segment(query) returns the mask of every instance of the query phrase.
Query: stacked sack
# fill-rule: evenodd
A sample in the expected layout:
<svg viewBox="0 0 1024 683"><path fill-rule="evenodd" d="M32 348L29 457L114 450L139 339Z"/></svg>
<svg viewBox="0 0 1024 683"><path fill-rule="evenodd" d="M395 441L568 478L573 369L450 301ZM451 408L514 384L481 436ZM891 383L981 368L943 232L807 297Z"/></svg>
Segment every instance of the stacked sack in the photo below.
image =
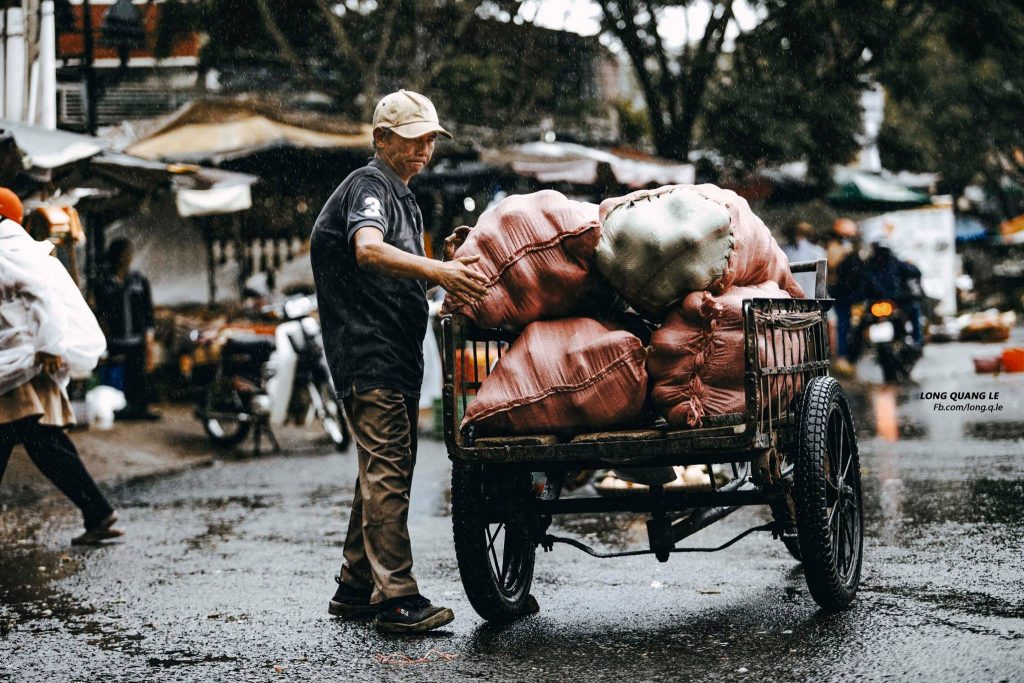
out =
<svg viewBox="0 0 1024 683"><path fill-rule="evenodd" d="M598 207L593 204L573 201L556 191L546 190L531 194L510 196L483 214L457 253L457 257L480 256L476 268L486 277L487 295L472 304L463 304L447 298L442 313L458 313L468 317L481 327L519 329L536 320L555 318L571 313L593 286L592 265L600 234Z"/></svg>
<svg viewBox="0 0 1024 683"><path fill-rule="evenodd" d="M704 416L743 411L742 299L754 297L803 297L784 255L767 228L736 193L710 185L674 185L606 200L600 206L572 201L554 190L509 197L483 215L456 256L480 255L477 265L488 281L489 293L472 305L448 301L445 312L464 314L480 326L524 330L483 384L462 423L476 425L482 434L540 433L584 428L591 430L627 425L642 413L650 387L655 408L675 427L699 427ZM662 326L654 332L650 350L634 335L616 325L583 316L590 297L601 290L602 277L636 310Z"/></svg>
<svg viewBox="0 0 1024 683"><path fill-rule="evenodd" d="M647 397L646 348L638 337L611 324L576 315L583 310L599 279L592 265L601 230L597 205L573 201L558 192L547 190L531 194L510 196L483 214L455 256L481 256L476 266L487 279L488 294L470 305L448 299L442 312L463 314L481 326L524 330L480 388L463 419L463 425L476 424L480 434L532 433L618 426L637 418Z"/></svg>
<svg viewBox="0 0 1024 683"><path fill-rule="evenodd" d="M745 406L742 301L751 298L803 298L803 292L792 276L787 258L764 223L752 211L746 201L731 191L707 184L698 186L678 185L642 191L602 202L600 210L603 232L597 252L597 266L629 303L653 316L668 315L653 336L648 366L653 404L673 427L700 427L705 416L742 412Z"/></svg>

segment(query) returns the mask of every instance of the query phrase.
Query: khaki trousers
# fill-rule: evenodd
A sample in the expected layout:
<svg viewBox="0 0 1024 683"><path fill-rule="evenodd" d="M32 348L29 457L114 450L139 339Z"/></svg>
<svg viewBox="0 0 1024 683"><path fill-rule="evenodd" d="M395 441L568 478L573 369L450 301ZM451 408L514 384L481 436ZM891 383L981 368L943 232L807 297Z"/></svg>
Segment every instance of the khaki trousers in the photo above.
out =
<svg viewBox="0 0 1024 683"><path fill-rule="evenodd" d="M356 444L359 469L344 550L345 561L341 573L342 582L354 588L372 588L371 603L399 597L418 594L419 590L412 572L413 561L407 523L412 479L417 447L418 400L394 389L382 388L356 393L354 386L344 405Z"/></svg>

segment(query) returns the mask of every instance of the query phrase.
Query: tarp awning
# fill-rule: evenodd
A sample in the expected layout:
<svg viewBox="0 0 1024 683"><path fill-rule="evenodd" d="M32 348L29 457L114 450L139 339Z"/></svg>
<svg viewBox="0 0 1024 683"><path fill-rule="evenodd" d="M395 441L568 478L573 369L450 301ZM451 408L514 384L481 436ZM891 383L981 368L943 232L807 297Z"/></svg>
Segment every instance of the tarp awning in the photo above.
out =
<svg viewBox="0 0 1024 683"><path fill-rule="evenodd" d="M874 206L909 207L925 205L931 203L929 195L915 191L899 183L868 172L842 167L836 167L833 177L836 189L828 195L829 201L836 205L859 206Z"/></svg>
<svg viewBox="0 0 1024 683"><path fill-rule="evenodd" d="M94 156L102 152L104 148L102 141L97 138L58 130L53 130L12 121L2 120L0 124L0 129L8 131L13 135L16 144L23 154L28 169L52 170Z"/></svg>
<svg viewBox="0 0 1024 683"><path fill-rule="evenodd" d="M482 155L484 161L509 167L516 174L533 178L543 183L553 183L562 182L583 185L591 185L598 182L601 165L606 165L610 170L615 182L633 188L645 187L649 185L684 184L694 183L696 169L690 164L681 164L638 153L627 155L613 151L587 147L579 144L560 142L530 142L507 149L487 152Z"/></svg>
<svg viewBox="0 0 1024 683"><path fill-rule="evenodd" d="M180 216L187 217L226 214L246 210L252 207L251 186L259 180L256 176L235 172L184 164L169 164L147 160L121 154L105 154L94 159L92 163L94 170L120 182L141 189L146 189L167 186L174 194L176 207Z"/></svg>
<svg viewBox="0 0 1024 683"><path fill-rule="evenodd" d="M225 157L280 145L304 148L370 148L372 135L369 127L357 134L335 134L305 129L258 116L226 122L186 125L133 144L126 151L130 154L147 159L200 159Z"/></svg>
<svg viewBox="0 0 1024 683"><path fill-rule="evenodd" d="M129 154L150 160L209 161L217 162L274 147L288 147L304 149L356 149L369 151L372 145L372 127L364 123L353 123L333 117L286 110L269 103L243 99L226 100L195 100L171 115L132 130L128 138L133 141L123 150Z"/></svg>

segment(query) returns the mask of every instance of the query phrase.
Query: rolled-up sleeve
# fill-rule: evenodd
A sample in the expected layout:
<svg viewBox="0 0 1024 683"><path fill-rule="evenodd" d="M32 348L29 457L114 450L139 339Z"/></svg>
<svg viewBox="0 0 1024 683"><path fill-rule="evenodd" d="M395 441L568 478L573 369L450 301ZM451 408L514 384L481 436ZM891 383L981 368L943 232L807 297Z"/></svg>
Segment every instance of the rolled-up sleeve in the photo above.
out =
<svg viewBox="0 0 1024 683"><path fill-rule="evenodd" d="M387 194L389 189L383 180L371 175L367 175L357 179L351 188L348 214L345 218L346 236L347 243L351 244L357 231L365 227L372 227L378 229L387 238L391 218L388 214Z"/></svg>

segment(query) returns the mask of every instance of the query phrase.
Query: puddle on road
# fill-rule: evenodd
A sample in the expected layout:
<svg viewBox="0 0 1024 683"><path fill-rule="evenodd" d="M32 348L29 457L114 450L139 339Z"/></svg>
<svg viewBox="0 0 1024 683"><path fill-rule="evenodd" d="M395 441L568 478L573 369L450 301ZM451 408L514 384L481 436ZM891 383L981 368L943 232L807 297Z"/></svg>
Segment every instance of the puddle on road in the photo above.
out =
<svg viewBox="0 0 1024 683"><path fill-rule="evenodd" d="M967 439L990 441L1013 441L1024 439L1024 421L973 421L963 424L963 436Z"/></svg>
<svg viewBox="0 0 1024 683"><path fill-rule="evenodd" d="M139 652L137 645L146 635L121 630L113 618L100 612L87 601L72 593L58 588L55 584L74 575L91 554L104 552L104 546L87 548L49 548L35 539L52 536L50 526L64 528L64 522L76 517L58 507L44 515L49 521L22 523L22 514L8 511L4 517L0 537L3 559L0 563L0 642L15 631L30 632L54 629L53 622L57 622L60 630L72 637L83 637L88 644L107 650Z"/></svg>
<svg viewBox="0 0 1024 683"><path fill-rule="evenodd" d="M163 653L167 657L151 657L147 659L147 664L152 667L163 668L168 668L191 665L198 665L212 663L222 663L239 661L238 657L223 655L201 655L186 651L171 651Z"/></svg>
<svg viewBox="0 0 1024 683"><path fill-rule="evenodd" d="M230 540L232 538L236 537L235 527L242 519L228 520L219 519L207 522L207 527L205 531L185 541L187 547L191 550L196 550L211 549L219 543Z"/></svg>
<svg viewBox="0 0 1024 683"><path fill-rule="evenodd" d="M1005 480L983 479L953 481L945 480L928 480L920 481L897 479L889 479L877 485L867 485L864 492L866 522L868 533L874 526L895 523L905 526L921 526L949 522L969 524L998 524L1016 527L1024 525L1024 480Z"/></svg>
<svg viewBox="0 0 1024 683"><path fill-rule="evenodd" d="M48 629L43 623L55 619L70 636L83 636L88 644L104 649L125 652L139 652L135 644L146 637L142 634L122 632L111 620L86 602L67 592L54 587L54 582L72 576L79 567L82 553L95 552L96 548L68 552L48 549L32 542L10 543L5 540L4 561L0 566L0 640L7 638L12 631Z"/></svg>
<svg viewBox="0 0 1024 683"><path fill-rule="evenodd" d="M278 495L233 495L228 496L199 499L189 497L159 502L128 498L120 496L121 508L134 508L155 510L200 509L215 511L220 510L233 506L240 506L248 510L253 510L280 507L283 498Z"/></svg>

